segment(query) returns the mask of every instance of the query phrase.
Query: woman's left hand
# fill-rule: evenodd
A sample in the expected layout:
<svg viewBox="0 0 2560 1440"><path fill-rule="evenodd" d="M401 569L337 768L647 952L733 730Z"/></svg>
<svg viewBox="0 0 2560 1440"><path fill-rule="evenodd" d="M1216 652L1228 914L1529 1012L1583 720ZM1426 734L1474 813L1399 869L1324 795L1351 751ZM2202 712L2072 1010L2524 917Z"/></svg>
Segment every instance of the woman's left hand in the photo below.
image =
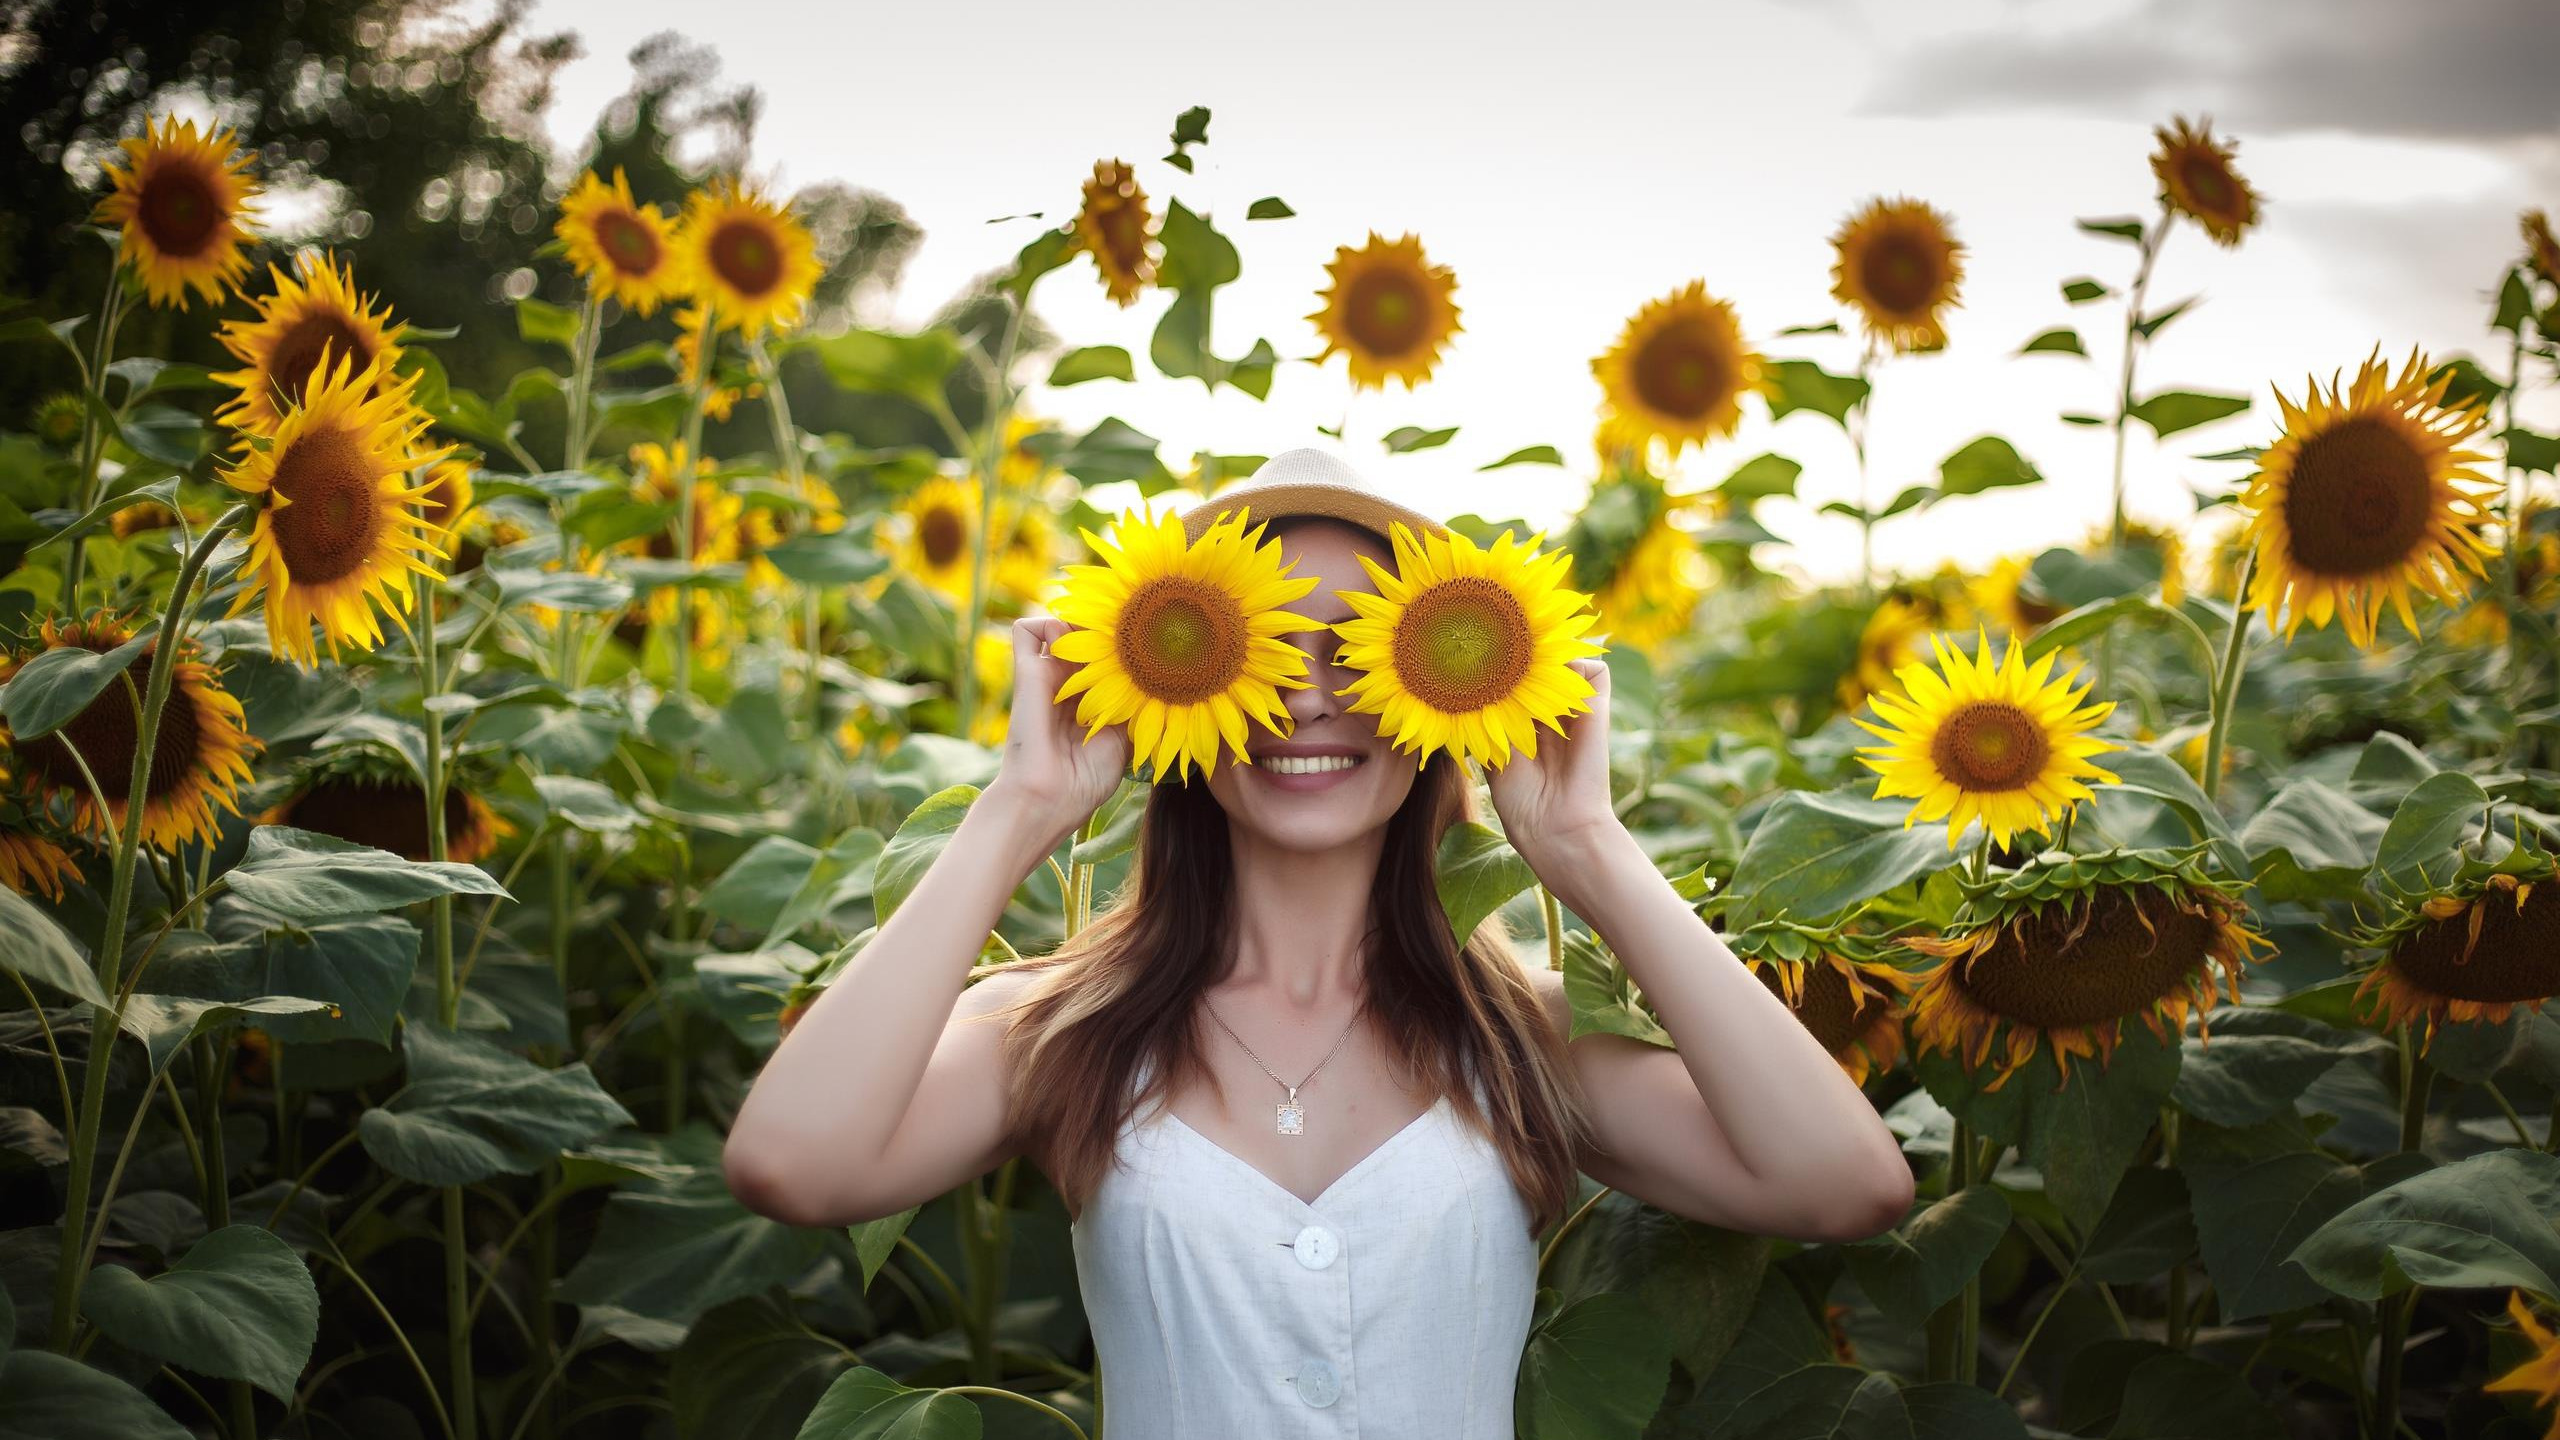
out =
<svg viewBox="0 0 2560 1440"><path fill-rule="evenodd" d="M1534 869L1543 870L1542 859L1565 857L1575 846L1604 837L1620 824L1612 804L1609 758L1611 674L1603 660L1587 657L1568 662L1595 687L1588 712L1564 719L1565 736L1540 727L1535 757L1516 751L1510 763L1489 773L1490 794L1509 840Z"/></svg>

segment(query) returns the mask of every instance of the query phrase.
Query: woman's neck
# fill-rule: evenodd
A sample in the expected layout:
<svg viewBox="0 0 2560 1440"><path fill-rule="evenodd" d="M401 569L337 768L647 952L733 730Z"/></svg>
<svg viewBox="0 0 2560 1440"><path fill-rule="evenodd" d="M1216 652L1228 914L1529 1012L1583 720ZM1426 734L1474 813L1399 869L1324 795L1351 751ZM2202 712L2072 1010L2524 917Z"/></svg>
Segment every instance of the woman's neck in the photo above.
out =
<svg viewBox="0 0 2560 1440"><path fill-rule="evenodd" d="M1361 842L1322 851L1285 850L1242 834L1232 834L1234 927L1237 946L1235 981L1272 987L1276 999L1296 1008L1325 1009L1328 1001L1344 993L1358 993L1364 984L1363 946L1370 926L1370 901L1384 842L1382 831Z"/></svg>

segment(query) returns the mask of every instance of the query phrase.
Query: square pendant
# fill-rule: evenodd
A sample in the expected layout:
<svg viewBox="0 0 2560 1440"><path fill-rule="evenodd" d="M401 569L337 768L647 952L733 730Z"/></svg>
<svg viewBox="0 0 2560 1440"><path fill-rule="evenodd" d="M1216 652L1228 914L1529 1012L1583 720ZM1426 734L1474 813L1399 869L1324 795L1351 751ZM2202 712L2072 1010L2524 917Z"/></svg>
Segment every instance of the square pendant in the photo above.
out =
<svg viewBox="0 0 2560 1440"><path fill-rule="evenodd" d="M1277 1104L1277 1133L1294 1135L1304 1133L1304 1111L1302 1106L1288 1101Z"/></svg>

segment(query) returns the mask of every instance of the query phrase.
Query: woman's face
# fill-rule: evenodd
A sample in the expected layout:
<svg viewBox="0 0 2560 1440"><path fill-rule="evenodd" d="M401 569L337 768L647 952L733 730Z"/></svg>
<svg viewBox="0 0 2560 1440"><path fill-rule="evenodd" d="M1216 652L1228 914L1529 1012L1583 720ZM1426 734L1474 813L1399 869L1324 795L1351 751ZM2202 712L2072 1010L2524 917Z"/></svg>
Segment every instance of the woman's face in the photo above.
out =
<svg viewBox="0 0 2560 1440"><path fill-rule="evenodd" d="M1252 764L1221 766L1208 783L1235 832L1288 850L1319 851L1358 841L1382 829L1401 806L1419 773L1411 757L1397 757L1378 730L1375 715L1349 713L1349 699L1334 692L1347 689L1361 672L1334 663L1343 645L1330 629L1281 637L1307 653L1309 689L1280 691L1295 728L1285 739L1256 724L1247 750ZM1276 529L1285 561L1295 561L1294 576L1316 576L1318 587L1287 609L1327 625L1354 617L1337 590L1376 590L1358 558L1363 555L1392 570L1390 548L1364 530L1339 521L1312 518L1288 521Z"/></svg>

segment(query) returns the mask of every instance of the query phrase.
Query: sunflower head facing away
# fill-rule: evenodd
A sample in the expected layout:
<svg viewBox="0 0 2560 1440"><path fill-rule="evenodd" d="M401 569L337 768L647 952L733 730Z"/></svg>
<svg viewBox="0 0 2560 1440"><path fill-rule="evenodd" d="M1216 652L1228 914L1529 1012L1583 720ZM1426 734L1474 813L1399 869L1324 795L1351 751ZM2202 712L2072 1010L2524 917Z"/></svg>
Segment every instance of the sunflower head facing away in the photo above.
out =
<svg viewBox="0 0 2560 1440"><path fill-rule="evenodd" d="M334 766L313 775L294 794L258 818L263 823L284 824L394 853L416 863L432 859L426 815L426 792L412 775L385 765L365 762ZM464 773L450 776L442 806L447 860L472 864L486 858L515 828L493 809L477 784Z"/></svg>
<svg viewBox="0 0 2560 1440"><path fill-rule="evenodd" d="M2219 246L2236 247L2245 231L2258 221L2258 198L2251 187L2232 167L2233 142L2213 136L2209 119L2192 123L2180 116L2169 126L2155 127L2158 146L2151 159L2163 203L2172 211L2192 218Z"/></svg>
<svg viewBox="0 0 2560 1440"><path fill-rule="evenodd" d="M95 222L121 228L121 247L153 305L186 308L190 288L215 305L249 268L243 248L252 236L246 224L259 187L247 172L250 155L237 149L229 130L200 131L192 121L165 117L148 125L145 135L120 141L123 159L107 168L112 187L92 211Z"/></svg>
<svg viewBox="0 0 2560 1440"><path fill-rule="evenodd" d="M212 669L186 641L179 648L153 749L139 820L142 842L163 849L215 835L215 805L237 815L237 792L252 779L249 760L262 749L248 732L241 703L220 685ZM67 807L74 828L103 840L110 828L136 824L129 785L140 733L140 700L159 658L156 641L127 670L133 689L114 682L57 731L32 740L18 740L0 726L11 781L34 805ZM77 648L105 655L134 637L130 626L102 612L80 621L45 623L37 650ZM0 682L9 678L34 652L0 661Z"/></svg>
<svg viewBox="0 0 2560 1440"><path fill-rule="evenodd" d="M1340 591L1355 615L1332 627L1345 643L1347 664L1363 673L1342 694L1352 697L1350 713L1378 715L1381 733L1423 765L1441 748L1499 769L1510 762L1514 750L1535 758L1539 725L1563 735L1562 718L1587 712L1596 688L1571 662L1603 653L1603 646L1583 637L1598 621L1588 595L1564 586L1573 558L1562 550L1539 554L1540 535L1518 542L1507 529L1488 548L1455 531L1418 538L1400 521L1392 525L1393 573L1361 556L1378 592Z"/></svg>
<svg viewBox="0 0 2560 1440"><path fill-rule="evenodd" d="M1101 564L1067 566L1052 611L1074 629L1052 641L1051 654L1078 666L1052 699L1078 698L1077 719L1090 737L1106 725L1126 722L1136 762L1151 766L1156 784L1196 768L1213 775L1223 744L1235 763L1248 764L1249 720L1285 736L1293 725L1278 691L1308 687L1306 655L1280 636L1323 629L1318 623L1280 608L1314 590L1317 576L1292 577L1277 540L1263 541L1263 526L1246 529L1247 513L1241 508L1211 523L1198 541L1188 543L1180 516L1124 512L1103 536L1084 534Z"/></svg>
<svg viewBox="0 0 2560 1440"><path fill-rule="evenodd" d="M2033 588L2030 572L2031 560L2013 555L1995 562L1989 571L1969 584L1971 602L1977 611L2015 636L2027 637L2062 614L2067 608L2049 599Z"/></svg>
<svg viewBox="0 0 2560 1440"><path fill-rule="evenodd" d="M1569 529L1563 548L1574 556L1571 583L1592 593L1600 629L1613 644L1651 652L1686 631L1705 590L1705 563L1691 534L1673 523L1672 516L1697 498L1669 496L1659 478L1640 470L1621 470L1602 477Z"/></svg>
<svg viewBox="0 0 2560 1440"><path fill-rule="evenodd" d="M1904 693L1874 695L1870 702L1886 725L1852 717L1888 744L1858 747L1859 761L1881 774L1875 795L1915 798L1905 822L1947 820L1949 848L1978 817L1994 842L2005 847L2017 831L2044 832L2079 800L2095 798L2089 780L2114 783L2120 778L2090 762L2089 755L2125 748L2087 732L2114 708L2114 701L2078 706L2086 687L2070 689L2072 674L2047 680L2057 655L2050 651L2029 668L2022 643L2013 638L1996 663L1985 633L1977 628L1977 652L1969 657L1932 634L1939 665L1910 664L1896 672Z"/></svg>
<svg viewBox="0 0 2560 1440"><path fill-rule="evenodd" d="M976 539L981 519L981 488L975 480L937 475L906 495L886 523L882 537L898 568L921 584L962 606L970 603Z"/></svg>
<svg viewBox="0 0 2560 1440"><path fill-rule="evenodd" d="M1091 255L1110 299L1123 308L1133 305L1142 289L1154 283L1162 254L1148 200L1128 163L1115 159L1095 162L1092 177L1083 183L1081 207L1072 224L1076 247Z"/></svg>
<svg viewBox="0 0 2560 1440"><path fill-rule="evenodd" d="M2384 923L2357 932L2359 945L2382 952L2356 993L2360 999L2371 997L2374 1015L2396 1025L2415 1025L2426 1042L2443 1024L2504 1023L2518 1006L2538 1011L2560 990L2560 858L2521 846L2494 867L2399 906Z"/></svg>
<svg viewBox="0 0 2560 1440"><path fill-rule="evenodd" d="M1460 331L1459 308L1453 303L1454 273L1448 266L1428 263L1418 238L1410 233L1390 242L1373 230L1361 249L1340 245L1326 268L1331 283L1317 294L1324 307L1306 317L1315 324L1326 345L1315 359L1320 364L1338 351L1346 354L1349 377L1356 388L1381 389L1392 379L1411 389L1429 378L1451 336Z"/></svg>
<svg viewBox="0 0 2560 1440"><path fill-rule="evenodd" d="M1779 918L1724 937L1749 970L1779 998L1857 1084L1892 1070L1902 1057L1904 1009L1914 978L1884 959L1882 944L1873 937L1836 929L1824 931Z"/></svg>
<svg viewBox="0 0 2560 1440"><path fill-rule="evenodd" d="M1766 360L1746 343L1731 303L1708 296L1701 279L1644 304L1629 321L1611 349L1591 362L1603 390L1601 446L1644 446L1657 437L1665 442L1674 460L1688 446L1731 435L1740 423L1742 398L1766 388Z"/></svg>
<svg viewBox="0 0 2560 1440"><path fill-rule="evenodd" d="M2336 615L2355 645L2371 647L2386 602L2413 633L2418 627L2409 599L2412 588L2451 603L2462 596L2497 547L2479 533L2497 499L2498 486L2474 468L2489 457L2460 444L2486 424L2486 407L2443 404L2450 371L2430 381L2426 359L2415 350L2396 379L2376 351L2350 384L2334 379L2326 394L2313 378L2299 407L2277 392L2285 432L2262 452L2242 499L2257 566L2246 605L2261 610L2288 640L2306 617L2318 629Z"/></svg>
<svg viewBox="0 0 2560 1440"><path fill-rule="evenodd" d="M2560 284L2560 238L2555 237L2549 217L2545 211L2537 208L2523 212L2520 218L2520 228L2525 242L2528 264L2547 281Z"/></svg>
<svg viewBox="0 0 2560 1440"><path fill-rule="evenodd" d="M709 304L716 324L752 336L797 323L823 272L811 233L786 207L730 179L692 193L675 235L680 271L688 276L696 298Z"/></svg>
<svg viewBox="0 0 2560 1440"><path fill-rule="evenodd" d="M405 628L413 574L434 575L447 532L421 516L417 507L433 502L434 483L411 484L410 474L448 459L454 447L421 447L429 421L410 401L417 375L392 375L385 356L358 370L347 357L332 354L316 370L301 404L289 409L269 434L221 477L231 486L261 500L243 568L250 581L231 611L235 615L262 600L274 653L309 664L317 660L311 625L316 619L334 657L341 642L374 649L384 638L373 609L377 604Z"/></svg>
<svg viewBox="0 0 2560 1440"><path fill-rule="evenodd" d="M212 375L240 392L217 411L217 419L240 431L272 429L288 408L301 403L324 354L349 361L360 372L382 358L388 367L399 362L401 327L393 323L388 309L355 288L350 270L330 255L312 253L297 265L298 274L288 274L282 266L271 267L274 293L253 300L254 319L225 321L218 338L244 368Z"/></svg>
<svg viewBox="0 0 2560 1440"><path fill-rule="evenodd" d="M1985 1090L1997 1090L2046 1046L2066 1081L2072 1056L2110 1060L2126 1021L2139 1019L2157 1039L2175 1044L2191 1013L2209 1012L2220 992L2239 1002L2239 974L2267 941L2248 927L2244 903L2214 883L2200 868L2207 843L2180 850L2047 851L2016 871L1998 871L1989 886L1968 895L1946 933L1901 942L1939 962L1921 975L1911 1005L1911 1030L1919 1050L1957 1053L1970 1068L1995 1063L1998 1074Z"/></svg>
<svg viewBox="0 0 2560 1440"><path fill-rule="evenodd" d="M1942 313L1960 304L1958 296L1964 273L1964 247L1952 237L1949 217L1923 201L1878 197L1850 216L1834 236L1833 296L1856 311L1869 337L1896 353L1937 350L1946 344Z"/></svg>
<svg viewBox="0 0 2560 1440"><path fill-rule="evenodd" d="M618 167L609 187L594 171L587 172L562 203L555 231L573 268L587 280L591 295L615 300L643 317L685 290L671 224L657 206L635 203L623 170Z"/></svg>
<svg viewBox="0 0 2560 1440"><path fill-rule="evenodd" d="M1906 581L1888 589L1862 624L1855 660L1839 680L1835 691L1843 708L1853 708L1869 696L1893 688L1895 673L1905 665L1928 659L1931 632L1943 628L1956 628L1974 616L1970 596L1944 594L1933 584Z"/></svg>

